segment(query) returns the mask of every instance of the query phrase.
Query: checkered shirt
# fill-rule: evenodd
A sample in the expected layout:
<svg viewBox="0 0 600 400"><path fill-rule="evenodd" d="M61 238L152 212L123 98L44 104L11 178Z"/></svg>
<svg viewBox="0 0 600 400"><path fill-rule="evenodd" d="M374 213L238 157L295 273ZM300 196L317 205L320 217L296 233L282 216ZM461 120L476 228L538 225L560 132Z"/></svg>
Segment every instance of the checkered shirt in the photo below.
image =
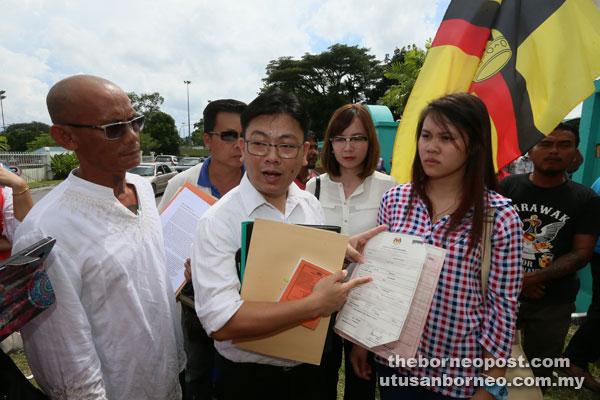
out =
<svg viewBox="0 0 600 400"><path fill-rule="evenodd" d="M410 212L405 219L412 183L392 187L382 198L378 218L378 224L387 224L390 231L420 236L428 243L445 248L447 253L417 353L416 357L472 359L482 357L484 348L496 358L510 357L523 274L521 257L523 245L522 225L517 213L510 204L510 200L492 191L488 191L488 206L497 208L494 217L490 274L488 282L487 305L483 301L481 278L481 267L482 249L480 243L470 254L466 254L470 237L471 223L470 212L460 225L443 240L444 225L449 222L449 216L445 216L432 225L425 203L416 195ZM437 368L397 369L401 373L421 377L457 377L480 376L481 368L457 368L448 366ZM471 386L433 387L429 389L447 396L466 398L471 397L478 388ZM378 362L388 366L388 361L377 357Z"/></svg>

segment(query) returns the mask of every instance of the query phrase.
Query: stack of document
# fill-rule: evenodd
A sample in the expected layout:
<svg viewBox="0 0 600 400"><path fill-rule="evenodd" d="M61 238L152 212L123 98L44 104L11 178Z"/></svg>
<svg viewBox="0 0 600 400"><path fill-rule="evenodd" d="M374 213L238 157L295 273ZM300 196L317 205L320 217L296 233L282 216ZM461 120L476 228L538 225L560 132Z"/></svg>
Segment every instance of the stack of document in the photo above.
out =
<svg viewBox="0 0 600 400"><path fill-rule="evenodd" d="M383 232L368 241L363 254L365 262L356 266L351 277L372 276L373 281L355 288L350 292L346 303L338 315L334 330L343 337L383 357L396 356L404 358L411 358L415 356L444 261L446 250L424 243L420 237Z"/></svg>
<svg viewBox="0 0 600 400"><path fill-rule="evenodd" d="M167 267L172 287L176 297L186 283L184 262L189 257L197 223L200 218L217 200L187 181L177 192L160 215L163 230ZM193 307L191 302L188 306Z"/></svg>
<svg viewBox="0 0 600 400"><path fill-rule="evenodd" d="M341 270L348 242L348 236L326 230L261 219L255 219L241 293L241 298L245 301L270 302L291 300L303 297L309 293L317 280L326 275ZM234 345L240 348L265 355L319 365L323 351L329 325L330 317L324 317L279 332L250 340L233 340Z"/></svg>

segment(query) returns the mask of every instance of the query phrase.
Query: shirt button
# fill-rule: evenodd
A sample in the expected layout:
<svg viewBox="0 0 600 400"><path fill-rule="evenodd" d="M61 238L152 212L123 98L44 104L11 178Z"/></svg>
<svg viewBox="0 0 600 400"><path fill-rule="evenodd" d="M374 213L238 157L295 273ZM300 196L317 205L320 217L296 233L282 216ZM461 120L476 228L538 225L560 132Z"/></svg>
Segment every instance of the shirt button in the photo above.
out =
<svg viewBox="0 0 600 400"><path fill-rule="evenodd" d="M343 221L346 223L348 223L348 220Z"/></svg>

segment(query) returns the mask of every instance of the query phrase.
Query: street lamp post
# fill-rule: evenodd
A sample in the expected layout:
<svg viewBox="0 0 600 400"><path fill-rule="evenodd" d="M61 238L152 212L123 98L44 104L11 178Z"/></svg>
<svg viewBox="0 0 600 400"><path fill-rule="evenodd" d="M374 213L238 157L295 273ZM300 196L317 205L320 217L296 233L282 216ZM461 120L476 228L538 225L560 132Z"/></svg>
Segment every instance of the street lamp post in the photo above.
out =
<svg viewBox="0 0 600 400"><path fill-rule="evenodd" d="M5 90L0 90L0 107L2 118L3 133L4 131L5 133L5 126L3 110L2 100L6 98L5 94Z"/></svg>
<svg viewBox="0 0 600 400"><path fill-rule="evenodd" d="M178 131L180 138L181 136L181 129L185 127L187 124L183 123L182 124L179 128Z"/></svg>
<svg viewBox="0 0 600 400"><path fill-rule="evenodd" d="M192 137L191 136L190 116L189 95L189 84L192 82L188 80L184 80L185 85L186 83L187 93L187 99L188 117L188 138Z"/></svg>

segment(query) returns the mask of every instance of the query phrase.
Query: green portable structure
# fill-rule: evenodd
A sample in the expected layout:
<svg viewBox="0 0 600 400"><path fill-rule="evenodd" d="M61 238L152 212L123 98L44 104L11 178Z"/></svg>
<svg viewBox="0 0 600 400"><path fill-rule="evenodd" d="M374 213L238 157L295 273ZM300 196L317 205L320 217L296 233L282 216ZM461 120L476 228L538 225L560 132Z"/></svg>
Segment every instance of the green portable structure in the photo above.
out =
<svg viewBox="0 0 600 400"><path fill-rule="evenodd" d="M582 111L580 123L580 142L579 149L584 159L583 163L573 176L573 180L590 187L600 175L600 80L595 80L595 92L584 101ZM581 287L576 300L576 312L581 313L586 312L591 301L592 291L592 278L589 266L578 271L581 283Z"/></svg>
<svg viewBox="0 0 600 400"><path fill-rule="evenodd" d="M393 120L393 116L390 110L387 106L377 105L366 105L365 107L367 108L373 120L377 132L380 145L380 157L382 157L384 161L385 169L389 174L391 170L391 161L393 153L395 138L399 123Z"/></svg>

